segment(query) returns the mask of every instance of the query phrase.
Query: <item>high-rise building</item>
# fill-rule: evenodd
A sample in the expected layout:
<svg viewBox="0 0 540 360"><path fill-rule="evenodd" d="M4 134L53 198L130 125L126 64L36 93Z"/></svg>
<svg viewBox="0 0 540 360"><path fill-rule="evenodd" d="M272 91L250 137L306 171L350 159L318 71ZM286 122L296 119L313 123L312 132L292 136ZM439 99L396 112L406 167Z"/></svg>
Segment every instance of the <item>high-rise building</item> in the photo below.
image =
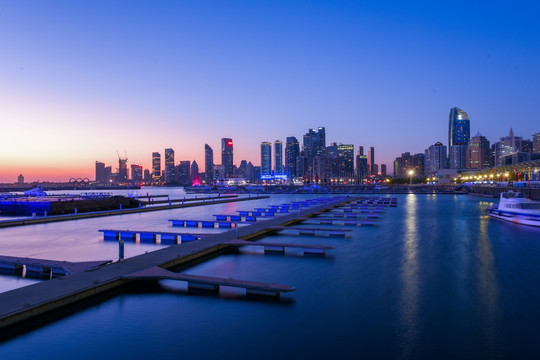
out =
<svg viewBox="0 0 540 360"><path fill-rule="evenodd" d="M491 150L489 141L483 136L479 133L477 133L476 136L472 137L468 144L467 155L467 167L471 169L480 169L487 168L492 166L492 161Z"/></svg>
<svg viewBox="0 0 540 360"><path fill-rule="evenodd" d="M144 182L147 183L147 184L152 182L152 177L149 169L144 169Z"/></svg>
<svg viewBox="0 0 540 360"><path fill-rule="evenodd" d="M520 151L526 153L533 153L533 141L531 140L527 140L523 139L522 142Z"/></svg>
<svg viewBox="0 0 540 360"><path fill-rule="evenodd" d="M159 152L153 152L152 155L152 180L154 184L158 184L161 180L161 157Z"/></svg>
<svg viewBox="0 0 540 360"><path fill-rule="evenodd" d="M234 162L233 161L233 143L232 139L228 138L221 138L221 144L222 164L224 168L224 178L231 178L234 176L233 167Z"/></svg>
<svg viewBox="0 0 540 360"><path fill-rule="evenodd" d="M246 160L241 160L240 164L237 171L237 176L241 178L247 179L247 166L248 164Z"/></svg>
<svg viewBox="0 0 540 360"><path fill-rule="evenodd" d="M271 168L272 170L271 161L271 150L272 144L269 142L262 142L261 145L261 175L271 175Z"/></svg>
<svg viewBox="0 0 540 360"><path fill-rule="evenodd" d="M359 147L356 158L356 172L357 180L361 185L368 177L368 162L367 157L364 153L364 151L363 146L359 146Z"/></svg>
<svg viewBox="0 0 540 360"><path fill-rule="evenodd" d="M274 166L275 174L283 174L283 151L282 142L278 140L277 139L274 143Z"/></svg>
<svg viewBox="0 0 540 360"><path fill-rule="evenodd" d="M446 153L447 155L446 147L442 143L438 142L425 150L425 172L429 174L435 173L440 169L444 169L448 167L446 166L447 160Z"/></svg>
<svg viewBox="0 0 540 360"><path fill-rule="evenodd" d="M387 175L387 165L385 164L381 164L381 175L382 177L386 177Z"/></svg>
<svg viewBox="0 0 540 360"><path fill-rule="evenodd" d="M191 165L190 173L191 181L189 181L193 184L195 184L200 185L199 174L199 168L197 163L194 159Z"/></svg>
<svg viewBox="0 0 540 360"><path fill-rule="evenodd" d="M104 173L105 165L103 162L97 161L96 160L95 167L95 180L97 183L101 183L105 182Z"/></svg>
<svg viewBox="0 0 540 360"><path fill-rule="evenodd" d="M214 168L213 153L213 149L207 144L205 144L205 177L206 183L210 185L213 184L214 180L213 173L214 173L213 168Z"/></svg>
<svg viewBox="0 0 540 360"><path fill-rule="evenodd" d="M495 166L500 166L504 165L501 159L505 156L516 153L521 151L522 143L522 137L515 136L512 128L510 128L509 136L501 137L500 140L495 144Z"/></svg>
<svg viewBox="0 0 540 360"><path fill-rule="evenodd" d="M339 178L348 182L354 177L354 145L350 144L341 144L337 146L337 153L339 161L338 172L339 170Z"/></svg>
<svg viewBox="0 0 540 360"><path fill-rule="evenodd" d="M126 183L128 180L128 175L127 158L128 157L124 158L119 157L119 167L118 171L117 182Z"/></svg>
<svg viewBox="0 0 540 360"><path fill-rule="evenodd" d="M300 153L299 143L296 137L287 137L286 143L285 154L285 169L289 178L297 178L297 173L296 160Z"/></svg>
<svg viewBox="0 0 540 360"><path fill-rule="evenodd" d="M306 163L307 167L306 171L304 173L304 180L309 182L315 177L314 166L314 157L326 157L326 142L325 127L320 127L316 129L309 129L308 133L303 136L303 151L307 161ZM318 160L317 159L318 173L317 177L320 176L320 165L322 161Z"/></svg>
<svg viewBox="0 0 540 360"><path fill-rule="evenodd" d="M178 183L183 186L190 186L191 184L191 162L189 161L180 161L178 165L177 164Z"/></svg>
<svg viewBox="0 0 540 360"><path fill-rule="evenodd" d="M374 147L370 147L367 158L368 166L368 174L369 176L373 175L375 176L377 175L377 171L375 165L375 152Z"/></svg>
<svg viewBox="0 0 540 360"><path fill-rule="evenodd" d="M450 147L449 156L449 167L452 169L467 169L467 145L460 143L456 143Z"/></svg>
<svg viewBox="0 0 540 360"><path fill-rule="evenodd" d="M454 145L460 143L464 144L468 144L470 137L470 121L466 112L456 107L455 107L450 110L449 119L448 144L448 150Z"/></svg>
<svg viewBox="0 0 540 360"><path fill-rule="evenodd" d="M143 178L143 168L141 165L137 164L132 164L131 167L131 179L133 183L138 183L142 182Z"/></svg>
<svg viewBox="0 0 540 360"><path fill-rule="evenodd" d="M540 154L540 133L537 133L532 135L533 147L533 153L538 154Z"/></svg>
<svg viewBox="0 0 540 360"><path fill-rule="evenodd" d="M174 156L174 150L170 148L166 148L165 151L165 157L164 161L165 169L165 178L164 180L166 184L173 184L177 182L176 179L176 172Z"/></svg>

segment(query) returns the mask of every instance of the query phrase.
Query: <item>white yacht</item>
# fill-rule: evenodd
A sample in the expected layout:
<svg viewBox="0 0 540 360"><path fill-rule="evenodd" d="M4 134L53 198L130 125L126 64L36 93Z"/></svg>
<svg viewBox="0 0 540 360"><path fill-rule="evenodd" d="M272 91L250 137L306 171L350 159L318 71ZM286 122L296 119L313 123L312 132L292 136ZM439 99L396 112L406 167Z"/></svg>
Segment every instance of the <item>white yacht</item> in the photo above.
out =
<svg viewBox="0 0 540 360"><path fill-rule="evenodd" d="M540 227L540 201L531 200L523 196L523 193L510 191L501 193L498 206L494 205L487 209L489 216L502 220L525 225Z"/></svg>

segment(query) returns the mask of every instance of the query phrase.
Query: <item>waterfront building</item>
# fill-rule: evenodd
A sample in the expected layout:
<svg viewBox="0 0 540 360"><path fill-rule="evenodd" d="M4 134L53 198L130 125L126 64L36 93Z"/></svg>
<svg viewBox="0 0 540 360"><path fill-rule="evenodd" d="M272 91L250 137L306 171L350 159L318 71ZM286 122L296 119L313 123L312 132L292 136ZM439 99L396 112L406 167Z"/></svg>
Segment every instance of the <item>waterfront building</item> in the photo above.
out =
<svg viewBox="0 0 540 360"><path fill-rule="evenodd" d="M104 173L105 169L105 165L103 162L97 161L95 163L95 181L98 183L104 183L105 181Z"/></svg>
<svg viewBox="0 0 540 360"><path fill-rule="evenodd" d="M540 132L532 135L533 147L533 153L536 154L540 154Z"/></svg>
<svg viewBox="0 0 540 360"><path fill-rule="evenodd" d="M148 184L152 182L152 178L151 173L149 169L144 169L144 178L143 176L144 182Z"/></svg>
<svg viewBox="0 0 540 360"><path fill-rule="evenodd" d="M271 175L272 164L271 163L272 159L271 156L271 152L272 144L269 142L262 142L261 145L261 175Z"/></svg>
<svg viewBox="0 0 540 360"><path fill-rule="evenodd" d="M103 176L104 182L110 182L112 178L112 166L108 166L104 168L104 174Z"/></svg>
<svg viewBox="0 0 540 360"><path fill-rule="evenodd" d="M468 144L467 155L467 168L472 169L481 169L493 166L492 165L492 161L491 150L489 140L485 137L478 133L473 137L472 137Z"/></svg>
<svg viewBox="0 0 540 360"><path fill-rule="evenodd" d="M191 162L190 173L190 181L192 185L200 185L199 174L199 168L197 163L194 159L192 163Z"/></svg>
<svg viewBox="0 0 540 360"><path fill-rule="evenodd" d="M302 150L296 160L297 178L304 182L309 182L311 178L309 175L308 170L309 172L310 167L308 167L308 160L303 151Z"/></svg>
<svg viewBox="0 0 540 360"><path fill-rule="evenodd" d="M529 153L533 153L533 141L531 140L527 140L523 139L521 145L521 152Z"/></svg>
<svg viewBox="0 0 540 360"><path fill-rule="evenodd" d="M446 169L447 167L446 146L439 142L438 142L428 148L425 151L425 163L424 168L426 173L431 174L436 173L440 169Z"/></svg>
<svg viewBox="0 0 540 360"><path fill-rule="evenodd" d="M123 158L119 157L119 162L118 175L116 181L122 183L126 183L128 180L128 176L127 157Z"/></svg>
<svg viewBox="0 0 540 360"><path fill-rule="evenodd" d="M356 158L356 175L358 180L357 180L360 184L364 182L368 177L369 173L368 168L368 162L367 157L364 153L364 151L363 146L359 146L359 147Z"/></svg>
<svg viewBox="0 0 540 360"><path fill-rule="evenodd" d="M464 144L468 144L470 137L470 121L466 112L456 107L455 107L450 110L449 119L448 142L448 147L450 150L452 146L460 143Z"/></svg>
<svg viewBox="0 0 540 360"><path fill-rule="evenodd" d="M225 173L224 166L221 164L215 164L214 167L214 172L213 176L214 182L219 181L223 181L225 178Z"/></svg>
<svg viewBox="0 0 540 360"><path fill-rule="evenodd" d="M449 156L449 169L467 169L467 148L468 146L462 143L456 143L450 147Z"/></svg>
<svg viewBox="0 0 540 360"><path fill-rule="evenodd" d="M327 173L331 181L339 182L339 164L340 162L338 154L338 147L337 143L333 142L326 148L327 168Z"/></svg>
<svg viewBox="0 0 540 360"><path fill-rule="evenodd" d="M164 154L165 177L164 182L169 185L177 182L176 176L176 172L174 156L174 150L170 148L166 148Z"/></svg>
<svg viewBox="0 0 540 360"><path fill-rule="evenodd" d="M247 179L248 178L247 173L247 161L245 160L241 160L240 164L237 170L237 176L241 178Z"/></svg>
<svg viewBox="0 0 540 360"><path fill-rule="evenodd" d="M214 175L214 171L213 150L208 144L205 144L205 176L206 184L210 185L213 184L214 180L213 175Z"/></svg>
<svg viewBox="0 0 540 360"><path fill-rule="evenodd" d="M494 144L494 162L495 166L500 166L504 165L502 158L508 155L519 152L521 151L522 141L522 137L515 136L512 128L510 128L509 136L501 137L498 142Z"/></svg>
<svg viewBox="0 0 540 360"><path fill-rule="evenodd" d="M190 186L191 184L191 162L189 161L180 161L177 167L178 184L182 186Z"/></svg>
<svg viewBox="0 0 540 360"><path fill-rule="evenodd" d="M234 164L233 159L233 142L231 138L222 138L221 141L222 160L222 164L224 168L224 178L231 178L234 176L233 165Z"/></svg>
<svg viewBox="0 0 540 360"><path fill-rule="evenodd" d="M370 147L367 157L368 167L368 176L372 176L371 175L375 176L377 175L377 171L375 161L375 152L374 147Z"/></svg>
<svg viewBox="0 0 540 360"><path fill-rule="evenodd" d="M354 178L354 144L341 144L337 146L338 170L338 175L340 179L348 183Z"/></svg>
<svg viewBox="0 0 540 360"><path fill-rule="evenodd" d="M152 155L152 181L155 185L156 184L160 183L161 179L161 157L159 152L153 152Z"/></svg>
<svg viewBox="0 0 540 360"><path fill-rule="evenodd" d="M317 156L322 157L326 157L326 142L325 127L320 127L316 129L309 129L307 133L303 137L303 149L304 155L307 160L307 168L304 174L304 179L308 181L315 177L313 169L313 159Z"/></svg>
<svg viewBox="0 0 540 360"><path fill-rule="evenodd" d="M274 143L274 166L275 174L283 174L283 149L282 142L278 140L277 139Z"/></svg>
<svg viewBox="0 0 540 360"><path fill-rule="evenodd" d="M285 169L289 179L297 178L297 162L296 160L300 153L299 143L296 137L287 137L285 151Z"/></svg>
<svg viewBox="0 0 540 360"><path fill-rule="evenodd" d="M248 181L252 183L255 182L257 178L255 176L254 172L255 170L253 164L250 162L248 162L246 166L246 169L245 176Z"/></svg>
<svg viewBox="0 0 540 360"><path fill-rule="evenodd" d="M386 164L381 164L381 175L382 177L386 177L387 175L387 168Z"/></svg>
<svg viewBox="0 0 540 360"><path fill-rule="evenodd" d="M21 185L24 184L24 177L21 173L18 177L17 182L17 184Z"/></svg>
<svg viewBox="0 0 540 360"><path fill-rule="evenodd" d="M143 168L141 165L137 164L131 164L131 179L132 183L136 183L137 184L143 181Z"/></svg>

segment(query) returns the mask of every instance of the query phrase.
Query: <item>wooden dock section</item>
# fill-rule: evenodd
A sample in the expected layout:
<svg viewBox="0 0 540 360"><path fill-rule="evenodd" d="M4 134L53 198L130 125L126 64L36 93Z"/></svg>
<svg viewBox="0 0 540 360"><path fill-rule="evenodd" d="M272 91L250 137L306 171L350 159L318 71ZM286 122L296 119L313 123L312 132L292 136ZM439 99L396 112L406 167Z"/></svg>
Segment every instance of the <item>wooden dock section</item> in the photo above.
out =
<svg viewBox="0 0 540 360"><path fill-rule="evenodd" d="M297 214L288 214L263 221L257 222L251 225L224 232L195 241L189 242L179 245L171 246L116 262L80 271L58 278L5 292L0 294L0 330L4 331L8 327L78 302L113 289L127 285L140 275L142 271L158 267L166 270L188 265L191 261L200 259L206 256L217 255L222 251L230 247L227 243L233 240L240 239L245 240L254 239L275 231L277 226L284 228L288 225L298 222L296 217L306 217L313 213L320 211L327 211L355 199L353 198L339 198L337 199L327 199L325 203L301 211ZM268 289L262 288L262 293L268 292L275 295L275 288ZM279 291L293 291L294 288L286 286ZM190 281L187 274L182 274L184 281ZM250 291L254 294L258 291L254 286ZM247 289L246 282L242 286ZM221 286L226 284L217 284Z"/></svg>
<svg viewBox="0 0 540 360"><path fill-rule="evenodd" d="M235 246L259 246L264 247L264 252L281 253L285 253L285 248L299 248L304 250L304 254L320 254L324 255L326 250L335 249L335 246L325 245L302 244L288 243L273 243L257 241L233 240L225 244Z"/></svg>
<svg viewBox="0 0 540 360"><path fill-rule="evenodd" d="M104 240L113 240L136 241L138 234L140 243L156 243L158 235L159 236L161 244L174 245L179 244L178 239L183 243L200 239L216 234L212 234L182 233L174 232L150 231L130 230L123 230L101 229L97 231L103 232Z"/></svg>

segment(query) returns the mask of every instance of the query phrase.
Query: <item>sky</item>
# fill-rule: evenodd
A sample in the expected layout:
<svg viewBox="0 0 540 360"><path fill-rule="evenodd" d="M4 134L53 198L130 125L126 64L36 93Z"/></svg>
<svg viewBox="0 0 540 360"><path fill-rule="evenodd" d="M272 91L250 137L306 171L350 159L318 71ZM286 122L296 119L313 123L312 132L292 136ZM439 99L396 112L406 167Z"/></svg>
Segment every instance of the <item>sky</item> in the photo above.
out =
<svg viewBox="0 0 540 360"><path fill-rule="evenodd" d="M151 167L151 153L173 147L176 161L195 160L203 170L205 143L214 149L214 163L220 163L220 139L227 136L234 140L234 163L246 160L260 166L260 142L301 138L310 128L326 127L327 145L332 142L375 148L376 163L386 164L391 172L393 160L404 152L419 153L438 141L447 144L449 110L456 106L467 112L471 121L471 136L479 132L493 142L513 131L527 139L540 130L538 115L540 74L540 5L532 1L234 1L24 1L0 0L0 182L15 182L21 173L27 181L67 181L73 177L94 179L95 160L118 168L118 152L131 162Z"/></svg>

